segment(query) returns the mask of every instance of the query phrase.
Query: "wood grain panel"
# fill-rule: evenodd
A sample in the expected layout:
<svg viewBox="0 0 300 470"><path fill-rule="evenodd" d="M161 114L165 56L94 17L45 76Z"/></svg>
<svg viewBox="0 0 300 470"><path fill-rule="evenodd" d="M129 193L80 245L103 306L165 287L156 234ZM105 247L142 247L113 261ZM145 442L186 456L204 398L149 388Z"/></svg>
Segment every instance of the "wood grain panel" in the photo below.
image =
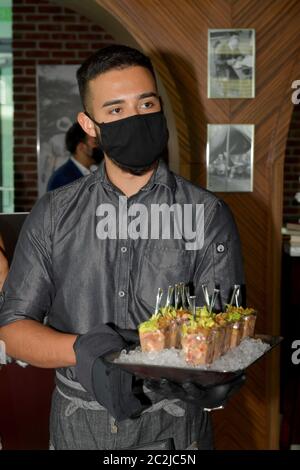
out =
<svg viewBox="0 0 300 470"><path fill-rule="evenodd" d="M205 169L206 123L255 123L255 155L254 192L246 194L221 194L233 211L237 221L243 244L249 303L255 305L260 311L258 327L261 332L279 333L279 307L281 239L283 165L285 145L293 106L291 102L291 82L300 78L300 27L300 0L113 0L85 0L92 10L96 5L122 24L145 52L151 56L168 92L175 113L180 149L182 175L201 185L205 185L206 178ZM220 449L269 449L278 447L279 418L278 399L279 362L277 352L254 366L249 372L246 386L224 411L215 414L216 447ZM243 100L207 99L207 36L209 28L254 28L256 32L256 98Z"/></svg>

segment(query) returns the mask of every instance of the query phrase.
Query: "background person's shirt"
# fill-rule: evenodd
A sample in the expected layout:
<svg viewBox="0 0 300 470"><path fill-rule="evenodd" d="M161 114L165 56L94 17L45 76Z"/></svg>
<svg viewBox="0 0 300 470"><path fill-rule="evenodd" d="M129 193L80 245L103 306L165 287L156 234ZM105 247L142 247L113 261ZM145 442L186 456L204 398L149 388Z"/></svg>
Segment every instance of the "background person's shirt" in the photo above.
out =
<svg viewBox="0 0 300 470"><path fill-rule="evenodd" d="M82 176L86 176L90 174L92 170L87 168L78 161L73 157L70 158L70 159L77 167L82 174Z"/></svg>
<svg viewBox="0 0 300 470"><path fill-rule="evenodd" d="M47 185L47 191L51 191L58 188L69 184L75 181L80 178L84 175L81 168L75 163L73 158L70 158L52 174Z"/></svg>

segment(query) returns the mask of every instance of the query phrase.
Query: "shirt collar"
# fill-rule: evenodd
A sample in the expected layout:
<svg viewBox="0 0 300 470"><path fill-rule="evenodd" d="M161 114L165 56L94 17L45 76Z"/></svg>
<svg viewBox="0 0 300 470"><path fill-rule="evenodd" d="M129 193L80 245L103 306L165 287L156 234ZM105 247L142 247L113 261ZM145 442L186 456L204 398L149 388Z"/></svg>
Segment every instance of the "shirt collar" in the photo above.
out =
<svg viewBox="0 0 300 470"><path fill-rule="evenodd" d="M147 184L141 188L141 191L148 191L152 189L156 185L162 185L166 187L172 191L174 191L175 187L175 183L176 181L174 176L172 172L168 168L164 160L160 159L157 167ZM106 173L105 167L105 163L104 158L99 166L99 170L95 173L98 173L98 177L102 183L112 188L115 188L109 180ZM93 185L96 181L92 183Z"/></svg>
<svg viewBox="0 0 300 470"><path fill-rule="evenodd" d="M90 174L92 172L88 169L78 161L72 156L73 157L69 157L83 175L85 176Z"/></svg>

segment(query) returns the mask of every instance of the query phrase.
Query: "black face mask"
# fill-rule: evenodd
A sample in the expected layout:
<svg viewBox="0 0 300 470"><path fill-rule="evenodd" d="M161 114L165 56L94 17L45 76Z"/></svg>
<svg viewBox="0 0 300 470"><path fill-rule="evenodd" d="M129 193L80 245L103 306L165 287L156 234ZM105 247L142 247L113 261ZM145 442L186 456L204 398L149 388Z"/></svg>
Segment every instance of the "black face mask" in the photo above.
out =
<svg viewBox="0 0 300 470"><path fill-rule="evenodd" d="M93 119L86 113L91 120L99 127L101 134L101 140L99 145L105 154L121 167L127 170L131 170L137 174L139 174L152 166L162 155L166 148L169 134L165 117L162 111L153 113L137 115L107 123L99 123Z"/></svg>

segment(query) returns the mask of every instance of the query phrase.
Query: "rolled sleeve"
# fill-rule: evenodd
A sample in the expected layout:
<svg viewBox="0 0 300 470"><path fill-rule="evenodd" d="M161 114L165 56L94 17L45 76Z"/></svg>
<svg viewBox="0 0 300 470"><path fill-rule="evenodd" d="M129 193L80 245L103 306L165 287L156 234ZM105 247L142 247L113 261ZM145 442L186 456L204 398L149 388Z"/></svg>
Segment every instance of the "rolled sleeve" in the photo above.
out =
<svg viewBox="0 0 300 470"><path fill-rule="evenodd" d="M235 284L241 285L240 298L240 303L245 304L245 283L242 252L240 239L237 227L233 216L228 206L222 201L218 200L205 229L205 245L206 249L204 254L199 262L195 276L194 285L196 286L197 294L204 302L204 298L201 287L202 284L207 284L212 294L214 287L220 289L220 295L216 303L216 310L223 310L230 299Z"/></svg>
<svg viewBox="0 0 300 470"><path fill-rule="evenodd" d="M15 251L12 264L7 278L3 286L0 298L0 327L19 320L30 319L42 322L50 309L54 294L54 290L51 257L51 197L49 192L38 201L25 221L21 231Z"/></svg>

